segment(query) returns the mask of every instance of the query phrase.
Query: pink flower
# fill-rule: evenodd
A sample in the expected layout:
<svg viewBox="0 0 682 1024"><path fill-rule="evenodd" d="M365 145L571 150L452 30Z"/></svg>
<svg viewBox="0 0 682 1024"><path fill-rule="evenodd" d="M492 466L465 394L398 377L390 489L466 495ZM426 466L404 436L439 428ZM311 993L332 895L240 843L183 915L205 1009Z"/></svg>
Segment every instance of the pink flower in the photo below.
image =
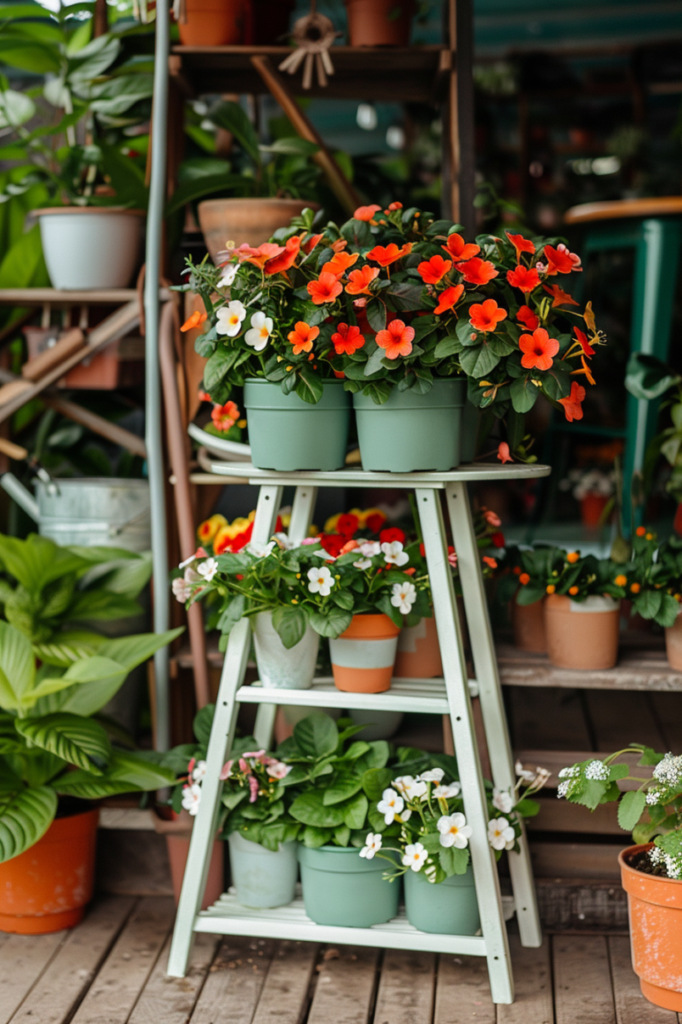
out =
<svg viewBox="0 0 682 1024"><path fill-rule="evenodd" d="M231 769L233 764L233 760L229 760L223 767L220 773L219 777L221 781L225 781L229 777L231 773Z"/></svg>
<svg viewBox="0 0 682 1024"><path fill-rule="evenodd" d="M243 755L244 758L252 758L262 762L265 756L265 749L260 749L262 750L251 752L245 752Z"/></svg>
<svg viewBox="0 0 682 1024"><path fill-rule="evenodd" d="M280 780L286 777L291 770L291 766L286 765L282 762L274 760L266 769L268 775L275 779Z"/></svg>
<svg viewBox="0 0 682 1024"><path fill-rule="evenodd" d="M192 772L196 763L196 758L192 758L189 762L188 767L188 775L191 775Z"/></svg>
<svg viewBox="0 0 682 1024"><path fill-rule="evenodd" d="M317 543L318 539L317 537L307 537L300 541L301 545L311 545Z"/></svg>
<svg viewBox="0 0 682 1024"><path fill-rule="evenodd" d="M453 548L451 551L449 548L448 557L448 562L452 568L457 568L457 555Z"/></svg>
<svg viewBox="0 0 682 1024"><path fill-rule="evenodd" d="M509 446L507 442L501 442L498 446L497 457L503 464L508 462L512 462L513 460L511 456Z"/></svg>
<svg viewBox="0 0 682 1024"><path fill-rule="evenodd" d="M239 768L242 773L249 774L251 770L250 766L248 764L242 756L239 760Z"/></svg>
<svg viewBox="0 0 682 1024"><path fill-rule="evenodd" d="M259 789L259 785L258 781L255 776L251 775L248 780L249 784L250 792L249 802L252 803L256 802L258 795Z"/></svg>
<svg viewBox="0 0 682 1024"><path fill-rule="evenodd" d="M490 510L486 509L483 513L483 517L487 524L494 527L501 527L501 520L498 515L494 512Z"/></svg>

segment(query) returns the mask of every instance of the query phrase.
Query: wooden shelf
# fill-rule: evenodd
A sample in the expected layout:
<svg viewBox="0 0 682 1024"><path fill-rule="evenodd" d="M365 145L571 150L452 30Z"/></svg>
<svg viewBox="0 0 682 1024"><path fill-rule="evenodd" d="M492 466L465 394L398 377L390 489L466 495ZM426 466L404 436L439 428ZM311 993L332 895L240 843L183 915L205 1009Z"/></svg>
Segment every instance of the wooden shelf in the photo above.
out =
<svg viewBox="0 0 682 1024"><path fill-rule="evenodd" d="M235 699L240 703L291 705L314 708L321 707L355 709L374 711L390 711L407 713L450 714L444 678L421 679L417 678L393 678L390 690L378 693L362 693L341 691L335 685L332 677L319 677L314 680L311 688L298 690L265 688L258 682L239 688ZM468 680L471 696L477 695L478 689L475 680Z"/></svg>
<svg viewBox="0 0 682 1024"><path fill-rule="evenodd" d="M512 686L615 690L682 691L682 673L671 668L664 651L622 649L618 663L613 669L590 671L561 669L552 666L546 656L529 654L518 650L510 645L499 645L497 651L501 683Z"/></svg>

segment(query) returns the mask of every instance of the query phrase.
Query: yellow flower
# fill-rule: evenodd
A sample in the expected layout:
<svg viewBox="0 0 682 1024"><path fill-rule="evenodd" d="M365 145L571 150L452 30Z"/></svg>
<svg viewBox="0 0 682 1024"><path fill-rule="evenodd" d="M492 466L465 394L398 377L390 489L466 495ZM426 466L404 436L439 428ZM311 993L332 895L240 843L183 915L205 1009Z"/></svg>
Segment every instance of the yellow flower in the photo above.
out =
<svg viewBox="0 0 682 1024"><path fill-rule="evenodd" d="M551 584L546 586L546 590L547 594L554 594L556 589L555 585Z"/></svg>
<svg viewBox="0 0 682 1024"><path fill-rule="evenodd" d="M245 429L247 425L247 423L246 419L242 419L238 420L237 425L240 429Z"/></svg>
<svg viewBox="0 0 682 1024"><path fill-rule="evenodd" d="M340 517L342 513L338 513L326 519L324 526L324 533L332 533L336 531L337 524Z"/></svg>
<svg viewBox="0 0 682 1024"><path fill-rule="evenodd" d="M228 524L224 516L216 514L201 523L197 531L197 535L201 543L210 543L221 528Z"/></svg>

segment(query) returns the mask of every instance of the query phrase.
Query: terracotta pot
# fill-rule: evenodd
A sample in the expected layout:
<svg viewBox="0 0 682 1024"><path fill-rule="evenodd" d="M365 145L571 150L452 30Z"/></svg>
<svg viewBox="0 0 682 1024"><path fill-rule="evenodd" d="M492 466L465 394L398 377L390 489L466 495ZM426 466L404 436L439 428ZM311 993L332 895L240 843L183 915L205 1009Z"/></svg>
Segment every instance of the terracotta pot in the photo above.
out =
<svg viewBox="0 0 682 1024"><path fill-rule="evenodd" d="M581 523L588 528L593 528L599 526L601 517L608 502L609 498L603 495L588 493L580 500Z"/></svg>
<svg viewBox="0 0 682 1024"><path fill-rule="evenodd" d="M248 0L185 0L187 22L178 24L181 44L185 46L214 46L239 44L243 42L248 16Z"/></svg>
<svg viewBox="0 0 682 1024"><path fill-rule="evenodd" d="M422 619L416 626L403 628L400 633L394 670L394 677L399 678L426 678L441 677L443 673L435 617Z"/></svg>
<svg viewBox="0 0 682 1024"><path fill-rule="evenodd" d="M682 612L680 612L673 626L666 628L665 633L667 655L670 666L676 670L682 671Z"/></svg>
<svg viewBox="0 0 682 1024"><path fill-rule="evenodd" d="M674 1011L682 1011L682 881L647 874L632 867L630 862L637 855L651 848L653 844L628 847L619 856L622 885L627 892L633 968L639 977L642 994L655 1005Z"/></svg>
<svg viewBox="0 0 682 1024"><path fill-rule="evenodd" d="M408 47L410 40L411 21L416 9L416 0L345 0L347 14L349 43L352 46L389 46Z"/></svg>
<svg viewBox="0 0 682 1024"><path fill-rule="evenodd" d="M281 45L286 44L286 37L289 32L290 24L290 18L295 6L295 0L253 0L253 25L254 43L264 45Z"/></svg>
<svg viewBox="0 0 682 1024"><path fill-rule="evenodd" d="M190 844L193 819L184 809L179 815L173 814L170 819L163 819L158 812L153 815L155 832L165 836L170 867L174 899L176 906L179 901ZM201 909L205 910L219 899L225 889L224 882L224 853L225 845L223 841L216 839L213 846L204 896Z"/></svg>
<svg viewBox="0 0 682 1024"><path fill-rule="evenodd" d="M330 640L330 652L335 685L339 689L346 692L373 693L382 692L390 688L397 648L399 629L386 614L360 614L354 616L348 629L337 638Z"/></svg>
<svg viewBox="0 0 682 1024"><path fill-rule="evenodd" d="M199 220L204 239L214 263L218 263L218 253L225 250L227 241L233 241L237 247L242 244L257 246L270 239L276 230L289 224L292 218L306 208L319 209L316 203L295 199L263 198L256 199L239 198L206 200L198 204Z"/></svg>
<svg viewBox="0 0 682 1024"><path fill-rule="evenodd" d="M511 604L511 615L515 648L526 652L542 654L547 653L547 642L544 617L544 601L540 600L529 605L520 605L514 599Z"/></svg>
<svg viewBox="0 0 682 1024"><path fill-rule="evenodd" d="M572 601L569 597L553 594L544 599L544 616L548 656L553 665L561 668L587 670L601 670L613 667L617 663L620 618L619 603L609 597L593 596L582 602Z"/></svg>
<svg viewBox="0 0 682 1024"><path fill-rule="evenodd" d="M674 532L680 536L682 536L682 501L678 505L674 519L673 526Z"/></svg>
<svg viewBox="0 0 682 1024"><path fill-rule="evenodd" d="M41 934L54 932L73 927L80 922L93 892L96 841L99 812L97 808L57 818L40 840L22 854L0 865L0 931L23 934Z"/></svg>

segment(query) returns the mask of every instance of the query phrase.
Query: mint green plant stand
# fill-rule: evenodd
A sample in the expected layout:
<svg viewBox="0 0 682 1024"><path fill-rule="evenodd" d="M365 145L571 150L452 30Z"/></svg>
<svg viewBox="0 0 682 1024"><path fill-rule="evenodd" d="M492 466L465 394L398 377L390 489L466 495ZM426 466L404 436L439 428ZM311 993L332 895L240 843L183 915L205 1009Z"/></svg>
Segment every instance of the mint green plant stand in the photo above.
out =
<svg viewBox="0 0 682 1024"><path fill-rule="evenodd" d="M493 1001L510 1004L514 998L513 979L496 862L487 839L487 805L472 715L471 694L479 695L494 784L500 789L511 789L516 781L481 570L466 482L545 477L551 472L548 466L504 466L474 465L444 473L391 474L350 469L335 472L283 473L256 470L246 463L209 463L216 477L242 479L260 487L252 540L265 543L273 533L284 486L296 486L289 535L296 542L307 536L319 487L402 488L414 490L422 529L444 671L443 679L395 679L389 692L374 694L340 693L330 679L317 679L310 690L277 691L243 683L250 644L249 621L240 621L230 635L219 688L199 811L194 826L170 954L168 974L180 977L186 973L194 932L202 932L433 951L455 955L479 955L487 958ZM200 911L223 786L218 777L231 746L240 703L257 703L256 737L259 745L269 746L277 704L430 713L450 716L467 820L473 830L470 846L481 925L481 935L432 934L419 931L408 923L403 913L388 923L364 929L313 924L305 914L302 898L275 910L252 910L239 905L229 892L205 912ZM520 853L508 856L521 944L538 947L542 940L525 831L520 838ZM440 492L444 491L456 551L476 678L468 681L447 547Z"/></svg>

